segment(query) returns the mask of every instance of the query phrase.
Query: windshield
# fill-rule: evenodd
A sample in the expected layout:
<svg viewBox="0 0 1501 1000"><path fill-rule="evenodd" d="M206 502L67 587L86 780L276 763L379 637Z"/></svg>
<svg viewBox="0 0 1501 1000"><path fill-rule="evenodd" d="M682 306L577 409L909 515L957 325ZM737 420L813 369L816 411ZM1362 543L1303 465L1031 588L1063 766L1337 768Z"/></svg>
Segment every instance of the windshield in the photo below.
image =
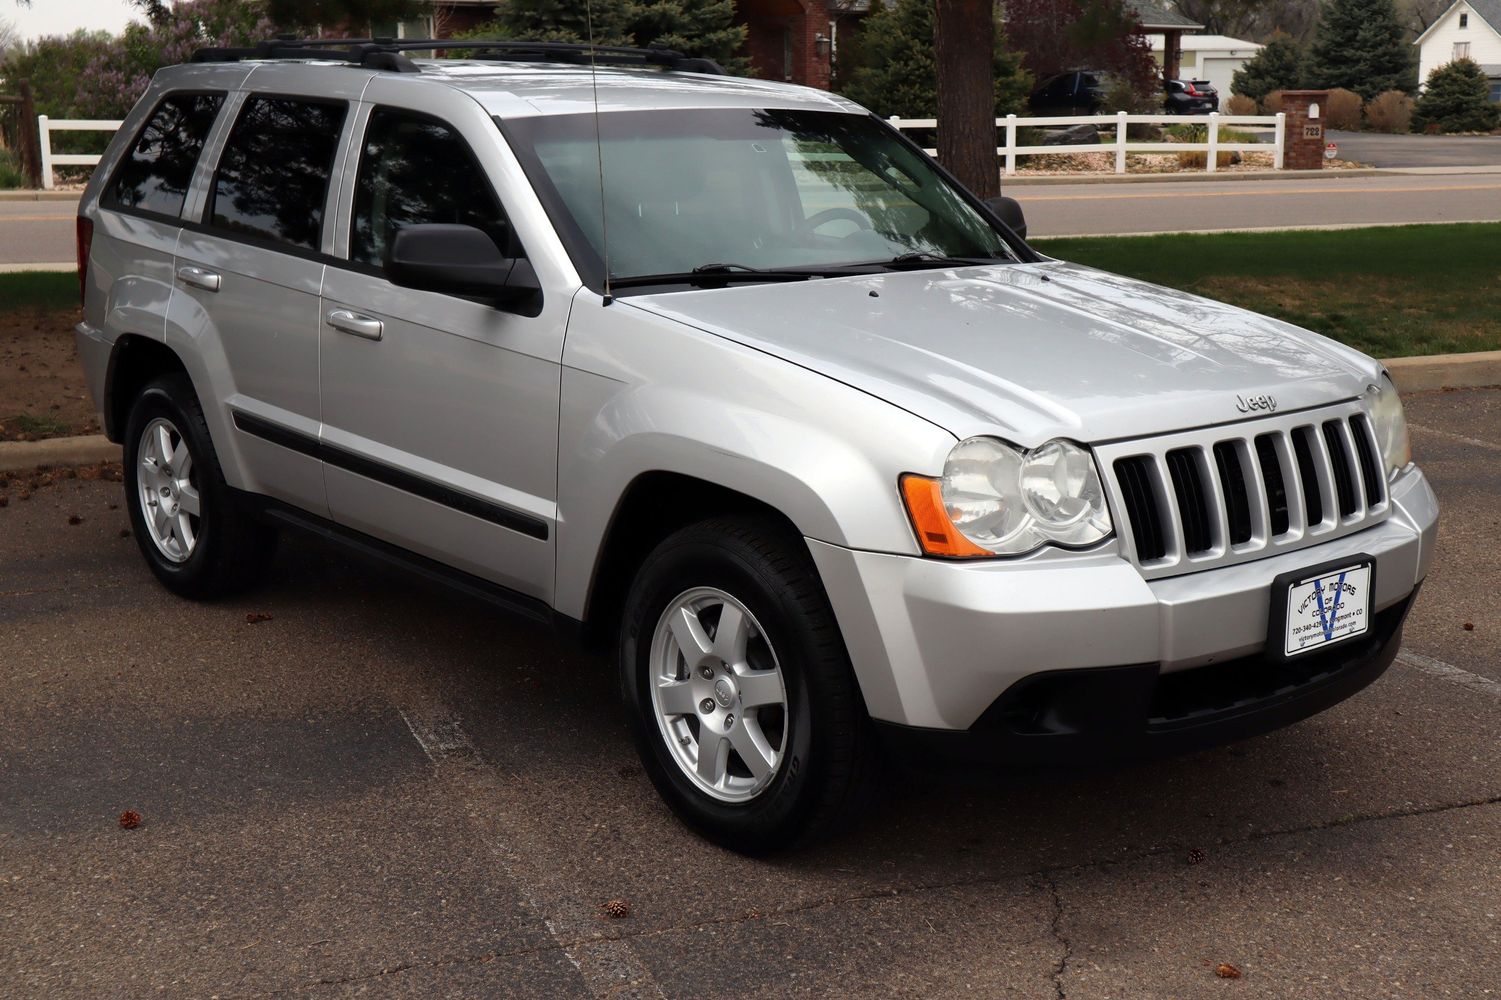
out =
<svg viewBox="0 0 1501 1000"><path fill-rule="evenodd" d="M612 281L709 272L735 272L743 278L765 270L826 273L871 267L1014 259L1002 236L922 155L868 116L842 113L732 108L608 113L596 116L589 114L513 119L503 123L582 272L602 277L606 231Z"/></svg>

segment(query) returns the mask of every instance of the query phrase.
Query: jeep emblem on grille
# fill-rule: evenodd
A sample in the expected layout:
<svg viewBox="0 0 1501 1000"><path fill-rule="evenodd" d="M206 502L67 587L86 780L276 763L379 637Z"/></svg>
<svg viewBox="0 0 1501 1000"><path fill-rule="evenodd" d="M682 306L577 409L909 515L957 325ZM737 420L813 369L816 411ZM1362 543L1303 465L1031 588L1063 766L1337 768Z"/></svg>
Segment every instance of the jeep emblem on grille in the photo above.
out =
<svg viewBox="0 0 1501 1000"><path fill-rule="evenodd" d="M1277 408L1277 403L1274 397L1268 394L1245 397L1236 395L1236 407L1240 412L1245 413L1261 410L1271 413Z"/></svg>

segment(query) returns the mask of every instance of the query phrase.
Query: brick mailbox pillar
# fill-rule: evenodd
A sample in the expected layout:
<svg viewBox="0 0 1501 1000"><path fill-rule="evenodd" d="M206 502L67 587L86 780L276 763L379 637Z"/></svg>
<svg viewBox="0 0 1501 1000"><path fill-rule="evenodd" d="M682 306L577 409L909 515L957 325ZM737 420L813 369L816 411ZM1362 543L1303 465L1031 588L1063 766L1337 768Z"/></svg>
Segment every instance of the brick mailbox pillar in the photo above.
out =
<svg viewBox="0 0 1501 1000"><path fill-rule="evenodd" d="M1315 90L1288 90L1283 92L1282 110L1285 114L1285 139L1284 168L1291 170L1321 170L1324 163L1324 148L1326 140L1324 132L1324 112L1327 107L1329 91Z"/></svg>

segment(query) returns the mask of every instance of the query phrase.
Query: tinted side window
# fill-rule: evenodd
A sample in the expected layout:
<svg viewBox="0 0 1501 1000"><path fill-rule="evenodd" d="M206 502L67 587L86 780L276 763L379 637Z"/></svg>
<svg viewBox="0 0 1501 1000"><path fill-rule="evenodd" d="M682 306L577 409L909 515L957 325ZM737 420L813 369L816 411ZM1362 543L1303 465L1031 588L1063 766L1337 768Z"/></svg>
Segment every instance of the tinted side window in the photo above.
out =
<svg viewBox="0 0 1501 1000"><path fill-rule="evenodd" d="M271 97L252 97L247 102L230 135L218 167L209 212L210 224L238 233L307 249L318 249L329 176L347 109L345 104L318 103Z"/></svg>
<svg viewBox="0 0 1501 1000"><path fill-rule="evenodd" d="M176 217L181 211L194 170L206 139L224 99L223 94L180 94L166 97L148 120L116 174L105 202L111 206Z"/></svg>
<svg viewBox="0 0 1501 1000"><path fill-rule="evenodd" d="M510 228L487 177L466 143L451 127L434 118L395 109L377 108L370 117L359 167L351 235L350 260L380 266L392 235L403 226L432 223L465 224L485 231L506 254L519 255L519 250L511 245Z"/></svg>

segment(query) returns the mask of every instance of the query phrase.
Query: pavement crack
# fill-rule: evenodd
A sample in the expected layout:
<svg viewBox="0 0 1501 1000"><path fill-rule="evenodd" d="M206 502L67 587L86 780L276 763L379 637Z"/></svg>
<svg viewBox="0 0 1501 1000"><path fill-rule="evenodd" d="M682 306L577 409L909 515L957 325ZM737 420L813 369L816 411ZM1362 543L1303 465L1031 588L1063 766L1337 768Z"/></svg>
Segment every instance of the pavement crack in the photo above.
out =
<svg viewBox="0 0 1501 1000"><path fill-rule="evenodd" d="M1058 961L1052 972L1052 980L1058 1000L1066 1000L1066 991L1064 979L1073 951L1071 940L1063 929L1064 906L1056 879L1045 873L1041 878L1051 897L1052 903L1052 912L1050 922L1050 933L1062 950Z"/></svg>

